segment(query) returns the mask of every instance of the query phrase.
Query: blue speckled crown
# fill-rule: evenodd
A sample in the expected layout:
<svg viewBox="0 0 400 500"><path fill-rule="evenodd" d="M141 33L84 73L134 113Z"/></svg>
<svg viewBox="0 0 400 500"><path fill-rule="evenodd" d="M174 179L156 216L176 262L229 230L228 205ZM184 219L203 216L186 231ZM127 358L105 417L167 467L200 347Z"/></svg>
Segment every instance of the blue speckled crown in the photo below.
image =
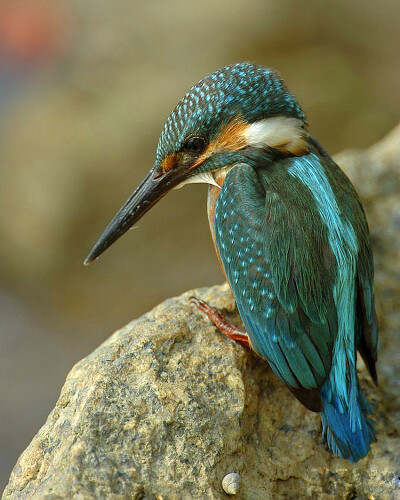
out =
<svg viewBox="0 0 400 500"><path fill-rule="evenodd" d="M168 118L159 140L155 161L159 164L165 156L177 150L188 135L216 134L222 124L232 120L235 116L240 115L250 123L264 118L281 115L300 119L305 122L305 115L296 99L288 90L276 71L248 63L239 63L221 69L206 77L196 84L181 100Z"/></svg>

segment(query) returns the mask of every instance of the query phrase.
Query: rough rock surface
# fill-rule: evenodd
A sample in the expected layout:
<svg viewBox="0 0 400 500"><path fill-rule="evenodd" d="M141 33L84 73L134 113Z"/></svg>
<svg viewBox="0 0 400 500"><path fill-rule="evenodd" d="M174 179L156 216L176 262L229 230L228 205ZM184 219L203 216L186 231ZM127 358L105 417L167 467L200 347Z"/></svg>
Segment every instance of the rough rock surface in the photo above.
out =
<svg viewBox="0 0 400 500"><path fill-rule="evenodd" d="M376 407L378 440L367 457L354 465L333 456L322 443L320 417L304 409L281 384L263 360L221 335L202 314L189 304L190 295L195 294L227 312L233 322L239 322L232 296L227 285L192 291L166 301L147 314L124 327L73 368L67 379L55 408L45 424L19 459L4 494L4 499L80 498L151 499L164 500L228 498L221 488L221 480L230 472L240 472L242 486L235 498L248 499L320 498L329 499L343 498L400 499L400 271L400 128L366 152L344 152L339 160L363 197L370 224L376 260L376 291L381 330L381 349L378 367L380 387L374 389L362 366L359 371L363 387Z"/></svg>

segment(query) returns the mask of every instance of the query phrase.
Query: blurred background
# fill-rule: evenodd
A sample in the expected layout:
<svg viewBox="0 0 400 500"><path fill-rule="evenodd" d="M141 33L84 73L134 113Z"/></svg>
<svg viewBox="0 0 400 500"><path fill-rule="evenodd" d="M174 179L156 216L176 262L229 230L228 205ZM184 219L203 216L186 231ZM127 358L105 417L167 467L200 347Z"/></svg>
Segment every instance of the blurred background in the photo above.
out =
<svg viewBox="0 0 400 500"><path fill-rule="evenodd" d="M96 347L117 328L134 319L164 299L192 288L223 282L210 239L206 214L206 186L193 186L171 193L142 220L138 229L130 232L88 269L81 262L110 219L152 165L158 137L166 117L185 92L204 75L233 62L248 60L278 69L307 112L311 130L332 154L346 148L365 148L380 139L396 124L399 114L400 65L398 60L400 7L398 0L335 0L228 0L192 2L186 0L141 2L129 0L105 1L10 0L0 2L0 457L0 491L4 486L20 452L26 447L54 405L63 382L72 365Z"/></svg>

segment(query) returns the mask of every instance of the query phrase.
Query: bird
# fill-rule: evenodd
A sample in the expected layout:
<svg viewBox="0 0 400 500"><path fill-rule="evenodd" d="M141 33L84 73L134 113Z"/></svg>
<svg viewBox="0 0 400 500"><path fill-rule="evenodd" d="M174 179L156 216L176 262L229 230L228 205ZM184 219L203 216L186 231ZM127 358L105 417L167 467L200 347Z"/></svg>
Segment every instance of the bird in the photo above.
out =
<svg viewBox="0 0 400 500"><path fill-rule="evenodd" d="M167 119L159 139L153 167L114 217L85 260L87 266L130 228L168 192L189 183L208 183L207 211L212 238L220 264L232 291L244 329L230 325L220 311L195 296L191 300L226 335L251 349L268 363L277 376L307 410L320 413L324 440L335 455L355 463L367 455L376 437L371 407L361 390L357 374L357 351L361 356L373 381L377 384L378 329L373 286L373 260L367 221L359 196L348 178L320 144L310 133L305 113L276 70L245 61L220 69L200 80L180 101Z"/></svg>

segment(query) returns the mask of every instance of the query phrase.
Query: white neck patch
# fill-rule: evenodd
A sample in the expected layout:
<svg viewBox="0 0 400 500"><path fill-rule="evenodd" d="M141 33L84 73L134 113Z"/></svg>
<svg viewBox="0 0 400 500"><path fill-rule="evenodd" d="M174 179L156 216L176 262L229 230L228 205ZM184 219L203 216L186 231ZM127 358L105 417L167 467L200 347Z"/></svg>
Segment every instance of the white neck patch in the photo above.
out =
<svg viewBox="0 0 400 500"><path fill-rule="evenodd" d="M309 151L309 147L306 140L307 132L302 121L293 117L287 117L279 116L261 120L253 123L248 126L244 133L247 143L251 146L259 148L273 148L289 154L299 155Z"/></svg>

